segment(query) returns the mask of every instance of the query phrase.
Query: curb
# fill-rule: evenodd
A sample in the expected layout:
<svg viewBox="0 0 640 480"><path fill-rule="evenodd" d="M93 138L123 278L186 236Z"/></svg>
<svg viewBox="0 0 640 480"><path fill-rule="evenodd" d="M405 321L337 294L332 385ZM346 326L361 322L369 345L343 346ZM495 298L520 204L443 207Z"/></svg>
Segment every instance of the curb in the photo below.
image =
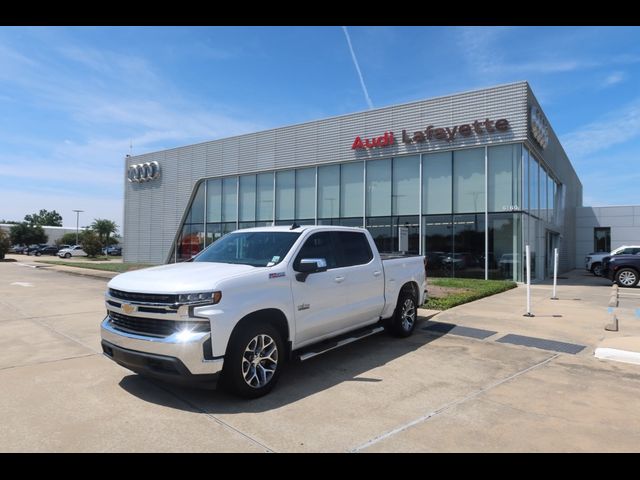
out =
<svg viewBox="0 0 640 480"><path fill-rule="evenodd" d="M89 269L84 269L76 267L60 266L49 264L44 264L33 267L39 269L64 273L78 276L94 278L109 281L120 273L114 272L108 272L96 271L96 274Z"/></svg>
<svg viewBox="0 0 640 480"><path fill-rule="evenodd" d="M595 350L594 355L597 358L616 361L620 362L640 365L640 352L629 351L611 348L606 348L600 347Z"/></svg>

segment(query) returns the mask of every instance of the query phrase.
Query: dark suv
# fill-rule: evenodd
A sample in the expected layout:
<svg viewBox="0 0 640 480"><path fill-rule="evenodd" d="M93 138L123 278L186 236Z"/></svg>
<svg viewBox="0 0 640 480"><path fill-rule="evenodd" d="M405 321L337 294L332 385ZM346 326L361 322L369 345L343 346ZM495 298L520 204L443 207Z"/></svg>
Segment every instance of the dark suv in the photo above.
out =
<svg viewBox="0 0 640 480"><path fill-rule="evenodd" d="M46 255L56 255L59 250L59 247L55 246L44 246L34 252L35 256Z"/></svg>
<svg viewBox="0 0 640 480"><path fill-rule="evenodd" d="M37 255L36 251L37 252L42 248L46 247L48 245L44 244L33 244L23 251L26 255L30 255L32 254Z"/></svg>
<svg viewBox="0 0 640 480"><path fill-rule="evenodd" d="M621 287L635 287L638 283L640 279L640 254L628 255L625 254L606 257L602 260L603 268L603 275L616 283Z"/></svg>

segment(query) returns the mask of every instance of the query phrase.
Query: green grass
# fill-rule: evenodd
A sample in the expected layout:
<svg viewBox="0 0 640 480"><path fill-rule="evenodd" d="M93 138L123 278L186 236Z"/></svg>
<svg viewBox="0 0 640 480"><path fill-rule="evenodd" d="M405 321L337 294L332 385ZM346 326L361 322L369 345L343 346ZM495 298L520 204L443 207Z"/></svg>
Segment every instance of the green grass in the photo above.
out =
<svg viewBox="0 0 640 480"><path fill-rule="evenodd" d="M466 303L509 290L516 287L516 283L512 281L498 280L487 280L460 278L429 278L427 288L431 285L462 290L458 291L453 291L444 297L430 297L424 307L429 309L444 310Z"/></svg>
<svg viewBox="0 0 640 480"><path fill-rule="evenodd" d="M78 262L41 261L40 261L38 263L45 263L55 265L62 265L72 267L84 268L98 270L121 273L153 266L149 264L127 263L100 263Z"/></svg>

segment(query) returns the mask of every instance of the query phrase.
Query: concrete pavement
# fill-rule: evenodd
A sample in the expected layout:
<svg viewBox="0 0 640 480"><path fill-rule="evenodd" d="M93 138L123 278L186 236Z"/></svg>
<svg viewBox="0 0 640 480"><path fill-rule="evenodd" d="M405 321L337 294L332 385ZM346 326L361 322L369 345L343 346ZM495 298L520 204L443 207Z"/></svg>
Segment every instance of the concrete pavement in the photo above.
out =
<svg viewBox="0 0 640 480"><path fill-rule="evenodd" d="M31 268L12 263L0 264L0 451L94 452L181 451L242 452L371 451L640 451L640 398L640 371L638 366L600 360L591 355L601 336L613 338L613 333L601 331L606 311L600 309L600 299L608 299L608 285L562 286L558 305L546 305L544 285L534 287L534 319L521 317L522 288L435 315L429 322L451 322L500 332L483 340L421 329L432 323L421 321L414 336L402 340L379 334L300 364L289 364L272 394L252 401L242 401L225 393L175 387L136 376L100 355L99 324L104 314L103 294L107 280L69 275L46 268ZM499 337L512 332L588 345L582 352L572 355L496 342ZM620 335L625 335L632 325L622 319Z"/></svg>

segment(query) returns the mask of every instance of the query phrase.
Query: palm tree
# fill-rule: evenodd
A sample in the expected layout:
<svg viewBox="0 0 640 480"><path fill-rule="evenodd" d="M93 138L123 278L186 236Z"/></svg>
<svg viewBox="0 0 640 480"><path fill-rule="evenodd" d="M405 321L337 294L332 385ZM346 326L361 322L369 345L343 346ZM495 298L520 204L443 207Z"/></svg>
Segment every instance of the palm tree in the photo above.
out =
<svg viewBox="0 0 640 480"><path fill-rule="evenodd" d="M109 238L111 234L117 232L118 228L114 221L106 219L94 219L94 221L91 225L92 229L97 232L104 247L109 247Z"/></svg>

